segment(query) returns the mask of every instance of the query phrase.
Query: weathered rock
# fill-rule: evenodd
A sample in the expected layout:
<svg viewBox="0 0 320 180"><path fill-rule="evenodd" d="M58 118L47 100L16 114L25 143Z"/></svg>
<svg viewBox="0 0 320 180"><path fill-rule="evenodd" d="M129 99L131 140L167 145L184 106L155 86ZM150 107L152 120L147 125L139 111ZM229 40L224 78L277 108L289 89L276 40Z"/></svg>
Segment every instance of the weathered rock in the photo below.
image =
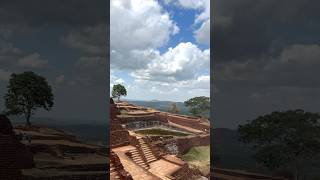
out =
<svg viewBox="0 0 320 180"><path fill-rule="evenodd" d="M1 177L18 178L21 176L21 169L25 169L32 168L34 165L33 156L31 152L27 149L27 147L18 140L12 128L12 126L9 119L4 115L0 115L0 175L0 179L2 179Z"/></svg>

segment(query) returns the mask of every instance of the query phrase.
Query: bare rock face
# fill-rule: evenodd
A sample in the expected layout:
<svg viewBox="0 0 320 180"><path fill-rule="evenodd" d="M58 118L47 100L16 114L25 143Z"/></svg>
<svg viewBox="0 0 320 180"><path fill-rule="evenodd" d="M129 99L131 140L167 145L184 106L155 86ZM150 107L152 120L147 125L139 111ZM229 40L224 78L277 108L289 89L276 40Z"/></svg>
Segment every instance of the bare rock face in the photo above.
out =
<svg viewBox="0 0 320 180"><path fill-rule="evenodd" d="M34 165L33 156L31 152L27 149L27 147L18 140L14 132L11 124L9 119L4 115L0 115L0 180L2 176L3 177L10 177L14 178L22 176L21 175L21 169L25 169L32 168Z"/></svg>

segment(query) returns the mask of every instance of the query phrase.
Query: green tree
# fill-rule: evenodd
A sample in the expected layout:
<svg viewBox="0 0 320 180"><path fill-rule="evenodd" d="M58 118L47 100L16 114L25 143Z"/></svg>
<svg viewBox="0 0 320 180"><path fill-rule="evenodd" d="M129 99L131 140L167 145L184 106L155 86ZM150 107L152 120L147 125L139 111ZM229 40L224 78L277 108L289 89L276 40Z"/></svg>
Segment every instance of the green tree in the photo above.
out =
<svg viewBox="0 0 320 180"><path fill-rule="evenodd" d="M38 75L33 72L23 72L25 73L17 74L13 73L9 81L9 85L7 87L7 94L3 97L5 98L6 112L7 115L25 115L26 123L29 127L31 125L30 120L31 115L33 115L37 109L42 108L48 111L50 111L54 104L53 99L54 99L51 86L48 83L44 77Z"/></svg>
<svg viewBox="0 0 320 180"><path fill-rule="evenodd" d="M178 108L176 103L175 102L171 102L173 103L170 103L168 111L172 113L179 113L180 111L180 109Z"/></svg>
<svg viewBox="0 0 320 180"><path fill-rule="evenodd" d="M118 102L120 101L120 97L122 96L126 96L127 94L126 88L122 85L121 84L117 84L113 86L112 92L112 96L113 98L117 98Z"/></svg>
<svg viewBox="0 0 320 180"><path fill-rule="evenodd" d="M195 97L188 100L184 102L185 106L189 107L189 111L195 116L201 116L199 117L209 118L210 106L210 98L208 97L202 96L198 96L200 97Z"/></svg>
<svg viewBox="0 0 320 180"><path fill-rule="evenodd" d="M267 115L261 116L251 121L244 125L240 125L238 129L240 136L240 141L253 145L256 152L255 157L258 162L263 164L263 165L271 170L284 169L290 169L294 175L295 179L299 179L303 163L307 160L316 156L320 151L320 115L317 113L304 112L303 110L289 110L291 111L279 112L273 112Z"/></svg>

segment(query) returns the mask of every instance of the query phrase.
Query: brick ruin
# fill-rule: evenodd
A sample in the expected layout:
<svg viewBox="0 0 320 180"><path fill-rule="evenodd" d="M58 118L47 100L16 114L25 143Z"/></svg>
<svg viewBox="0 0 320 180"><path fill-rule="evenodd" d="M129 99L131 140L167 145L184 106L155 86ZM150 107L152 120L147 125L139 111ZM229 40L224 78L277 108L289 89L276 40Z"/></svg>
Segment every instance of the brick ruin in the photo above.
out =
<svg viewBox="0 0 320 180"><path fill-rule="evenodd" d="M33 168L34 165L33 156L27 147L19 141L14 132L11 124L9 119L4 115L0 115L0 171L0 179L13 179L15 180L22 179L22 175L21 170L26 169Z"/></svg>
<svg viewBox="0 0 320 180"><path fill-rule="evenodd" d="M190 179L202 176L209 178L209 174L204 175L199 171L189 168L188 164L181 159L181 155L187 152L191 147L198 146L206 146L210 145L210 123L200 118L192 117L158 111L154 109L138 106L124 102L116 103L110 98L110 152L112 168L110 179L123 179L127 178L138 179ZM175 132L186 133L186 136L181 137L168 135L164 136L158 135L143 135L135 132L138 130L152 129L153 128L160 128ZM115 164L118 164L116 168Z"/></svg>
<svg viewBox="0 0 320 180"><path fill-rule="evenodd" d="M75 179L79 180L86 179L106 179L108 175L105 170L108 168L108 149L104 146L90 144L86 144L77 140L75 136L67 134L63 131L45 127L31 126L19 126L13 127L8 118L4 115L0 115L0 180L25 180L46 179L50 179L54 180L59 179ZM25 138L27 137L32 137L32 141Z"/></svg>

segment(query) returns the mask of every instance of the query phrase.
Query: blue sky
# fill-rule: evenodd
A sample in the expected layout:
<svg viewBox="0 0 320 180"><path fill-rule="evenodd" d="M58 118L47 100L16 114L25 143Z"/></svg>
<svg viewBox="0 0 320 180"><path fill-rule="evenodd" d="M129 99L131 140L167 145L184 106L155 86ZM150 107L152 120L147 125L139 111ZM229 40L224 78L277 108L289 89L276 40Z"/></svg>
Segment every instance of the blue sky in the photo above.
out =
<svg viewBox="0 0 320 180"><path fill-rule="evenodd" d="M210 0L152 0L148 1L138 0L111 0L111 21L110 25L111 35L111 44L110 48L111 60L110 89L115 84L121 83L126 87L128 92L127 99L150 100L159 100L184 101L193 97L202 95L209 96L210 80L209 76L210 54L210 47L209 43L210 35L210 28L209 24L210 20Z"/></svg>

